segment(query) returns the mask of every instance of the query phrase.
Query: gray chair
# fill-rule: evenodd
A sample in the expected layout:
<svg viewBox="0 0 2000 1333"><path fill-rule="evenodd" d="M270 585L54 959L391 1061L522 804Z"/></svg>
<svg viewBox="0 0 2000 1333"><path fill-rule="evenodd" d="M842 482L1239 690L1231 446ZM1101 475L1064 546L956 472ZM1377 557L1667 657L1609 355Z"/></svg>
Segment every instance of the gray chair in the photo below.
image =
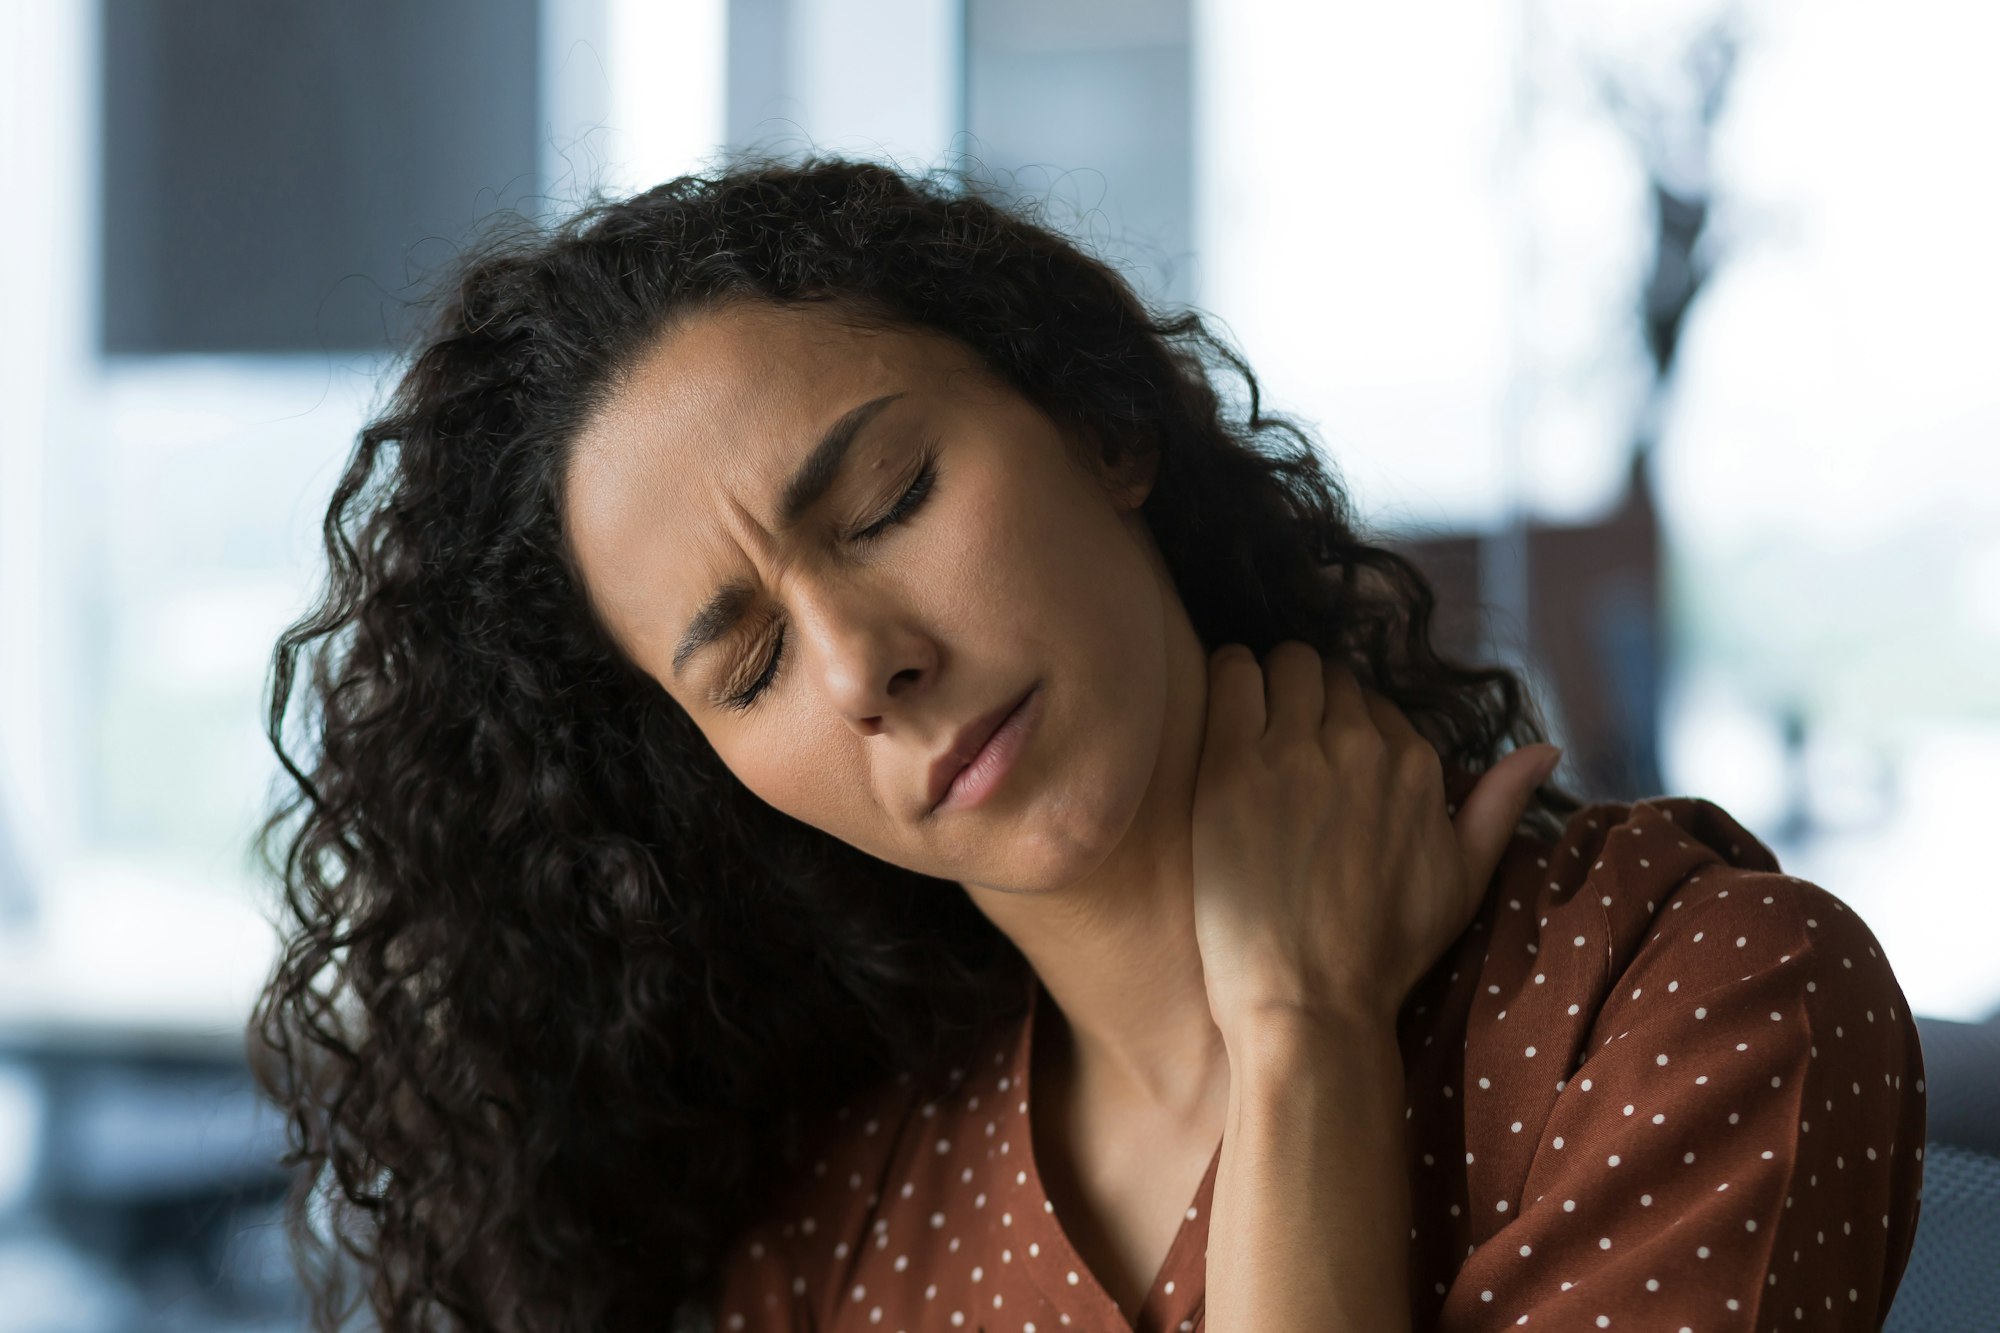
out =
<svg viewBox="0 0 2000 1333"><path fill-rule="evenodd" d="M1910 1258L1884 1329L1886 1333L1993 1333L2000 1328L2000 1012L1977 1024L1915 1015L1923 1049L1928 1103L1921 1214Z"/></svg>

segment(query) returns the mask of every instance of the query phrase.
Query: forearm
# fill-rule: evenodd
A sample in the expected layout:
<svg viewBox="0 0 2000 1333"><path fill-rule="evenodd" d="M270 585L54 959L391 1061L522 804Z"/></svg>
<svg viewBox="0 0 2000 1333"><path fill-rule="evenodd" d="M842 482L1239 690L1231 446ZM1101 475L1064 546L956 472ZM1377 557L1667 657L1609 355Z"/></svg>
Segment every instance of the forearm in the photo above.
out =
<svg viewBox="0 0 2000 1333"><path fill-rule="evenodd" d="M1300 1021L1269 1024L1231 1050L1230 1107L1214 1186L1208 1243L1205 1324L1210 1333L1391 1333L1409 1329L1408 1257L1411 1205L1406 1173L1404 1071L1394 1031L1367 1024L1321 1024Z"/></svg>

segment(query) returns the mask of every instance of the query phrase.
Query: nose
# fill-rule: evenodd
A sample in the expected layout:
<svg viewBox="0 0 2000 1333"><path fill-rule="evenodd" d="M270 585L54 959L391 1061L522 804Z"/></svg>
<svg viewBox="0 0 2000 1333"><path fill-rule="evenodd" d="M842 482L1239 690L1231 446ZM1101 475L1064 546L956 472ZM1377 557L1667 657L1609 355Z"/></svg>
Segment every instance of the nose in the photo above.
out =
<svg viewBox="0 0 2000 1333"><path fill-rule="evenodd" d="M821 689L841 715L855 721L880 718L894 698L909 689L929 666L932 651L902 618L894 605L876 588L827 582L797 598L797 628L803 666L816 677Z"/></svg>

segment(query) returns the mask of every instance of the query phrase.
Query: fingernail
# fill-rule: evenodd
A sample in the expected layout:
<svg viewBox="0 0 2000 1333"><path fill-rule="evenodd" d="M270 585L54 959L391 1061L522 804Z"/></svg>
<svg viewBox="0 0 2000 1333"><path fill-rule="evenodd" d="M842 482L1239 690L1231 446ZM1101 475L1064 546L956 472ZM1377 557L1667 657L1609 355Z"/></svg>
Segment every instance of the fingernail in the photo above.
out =
<svg viewBox="0 0 2000 1333"><path fill-rule="evenodd" d="M1550 777L1559 765L1563 752L1560 748L1554 748L1539 771L1537 779L1537 784L1544 782Z"/></svg>

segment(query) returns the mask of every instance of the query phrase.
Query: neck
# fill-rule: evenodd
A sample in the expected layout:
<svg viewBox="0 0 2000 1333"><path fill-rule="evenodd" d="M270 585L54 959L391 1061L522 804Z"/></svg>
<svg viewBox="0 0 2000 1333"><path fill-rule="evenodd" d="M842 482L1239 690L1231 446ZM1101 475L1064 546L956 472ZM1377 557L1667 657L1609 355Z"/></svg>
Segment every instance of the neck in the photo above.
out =
<svg viewBox="0 0 2000 1333"><path fill-rule="evenodd" d="M1078 1098L1166 1126L1209 1125L1227 1102L1227 1050L1210 1013L1195 928L1192 886L1192 803L1204 738L1208 684L1205 650L1175 601L1166 620L1164 697L1148 777L1124 827L1104 857L1053 886L1011 891L967 882L964 887L977 907L1023 951L1046 992L1054 1036L1046 1051ZM1056 820L1036 841L1068 851L1090 844L1103 830L1065 828ZM1048 804L1057 814L1091 808L1076 792L1058 790Z"/></svg>
<svg viewBox="0 0 2000 1333"><path fill-rule="evenodd" d="M1057 1080L1077 1103L1157 1126L1194 1130L1211 1124L1227 1099L1228 1059L1222 1036L1211 1015L1193 918L1190 829L1184 816L1135 833L1125 844L1154 850L1147 864L1114 877L1101 874L1053 893L1006 893L966 886L978 904L1023 951L1041 987L1033 1052L1034 1077Z"/></svg>
<svg viewBox="0 0 2000 1333"><path fill-rule="evenodd" d="M1030 954L1042 988L1033 1051L1037 1079L1046 1077L1082 1104L1111 1108L1121 1116L1192 1127L1209 1124L1216 1108L1226 1103L1229 1065L1221 1033L1212 1020L1191 925L1184 945L1160 938L1149 950L1117 950L1095 957L1066 954L1038 961Z"/></svg>

